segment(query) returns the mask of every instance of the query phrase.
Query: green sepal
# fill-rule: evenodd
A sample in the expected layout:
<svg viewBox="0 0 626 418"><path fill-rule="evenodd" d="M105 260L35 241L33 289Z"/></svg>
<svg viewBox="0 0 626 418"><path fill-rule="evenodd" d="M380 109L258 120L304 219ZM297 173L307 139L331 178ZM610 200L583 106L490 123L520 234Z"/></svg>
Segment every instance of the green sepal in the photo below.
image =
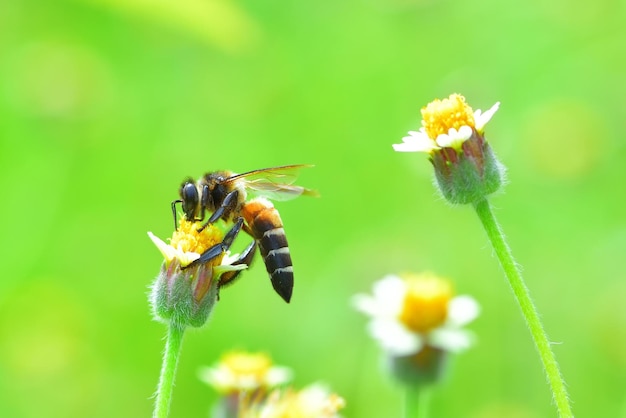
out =
<svg viewBox="0 0 626 418"><path fill-rule="evenodd" d="M178 261L174 260L170 263L164 263L152 287L150 299L155 319L173 325L181 327L200 327L206 323L217 300L218 281L214 280L212 265L202 265L185 270L181 270Z"/></svg>
<svg viewBox="0 0 626 418"><path fill-rule="evenodd" d="M469 204L474 203L499 190L505 180L505 168L497 159L490 146L485 141L480 144L470 144L474 139L469 139L468 144L459 151L448 149L438 151L431 157L435 169L436 183L443 197L453 204Z"/></svg>
<svg viewBox="0 0 626 418"><path fill-rule="evenodd" d="M443 350L428 346L425 346L416 354L405 356L391 356L387 358L387 364L392 376L405 385L414 387L425 385L431 385L437 383L442 377L446 368L448 358L448 354Z"/></svg>

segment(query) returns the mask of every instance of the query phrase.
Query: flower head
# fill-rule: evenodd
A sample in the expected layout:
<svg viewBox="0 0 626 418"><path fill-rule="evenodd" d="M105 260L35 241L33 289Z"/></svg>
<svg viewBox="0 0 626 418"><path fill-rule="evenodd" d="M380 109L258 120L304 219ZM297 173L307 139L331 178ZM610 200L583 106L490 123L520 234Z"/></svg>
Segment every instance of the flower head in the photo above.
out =
<svg viewBox="0 0 626 418"><path fill-rule="evenodd" d="M422 127L418 132L410 131L409 136L403 138L403 143L393 145L394 150L401 152L426 152L431 154L437 150L448 147L460 151L464 142L472 137L473 132L482 135L486 124L499 108L499 101L484 113L479 109L474 112L462 95L454 94L443 100L437 99L421 109L422 119Z"/></svg>
<svg viewBox="0 0 626 418"><path fill-rule="evenodd" d="M453 296L452 288L449 282L430 273L425 273L420 275L406 275L402 277L393 275L386 276L373 286L373 295L358 295L353 299L356 308L371 317L369 328L371 334L381 345L386 352L394 356L403 356L416 354L426 346L449 352L458 352L470 347L472 342L472 334L461 328L476 318L480 309L475 300L468 296Z"/></svg>
<svg viewBox="0 0 626 418"><path fill-rule="evenodd" d="M191 264L196 260L207 250L221 243L224 237L222 231L214 225L209 225L199 233L199 222L192 222L182 219L179 228L173 234L169 245L148 231L150 238L164 256L164 260L159 274L152 287L151 300L155 317L161 320L174 322L182 326L190 325L197 327L205 323L217 299L220 275L227 272L245 269L248 265L235 263L237 257L230 257L227 252L220 253L214 258L204 263Z"/></svg>
<svg viewBox="0 0 626 418"><path fill-rule="evenodd" d="M286 367L273 365L271 358L265 353L249 353L241 351L232 351L223 356L218 364L212 367L205 367L200 370L200 379L214 388L219 392L227 395L233 393L260 391L266 392L289 381L292 376L291 370Z"/></svg>
<svg viewBox="0 0 626 418"><path fill-rule="evenodd" d="M261 402L252 403L245 408L240 416L244 418L339 418L338 411L346 406L344 399L337 395L332 393L326 386L319 384L312 384L299 391L288 389L283 391L277 390L271 393L268 398Z"/></svg>
<svg viewBox="0 0 626 418"><path fill-rule="evenodd" d="M448 281L429 273L424 273L420 275L387 276L374 284L373 295L357 295L354 299L355 307L372 318L369 327L370 334L378 341L385 351L388 366L391 372L398 380L411 385L430 384L438 380L443 370L448 353L461 351L471 346L473 338L471 333L461 327L477 317L479 309L478 304L469 296L453 296L452 286Z"/></svg>
<svg viewBox="0 0 626 418"><path fill-rule="evenodd" d="M499 108L499 101L484 113L480 110L473 111L460 94L453 94L442 100L437 99L421 109L422 119L422 127L417 131L410 131L401 144L394 144L393 149L399 152L423 152L428 153L433 164L440 189L445 198L452 203L473 203L498 189L503 181L504 169L496 159L484 136L484 127Z"/></svg>

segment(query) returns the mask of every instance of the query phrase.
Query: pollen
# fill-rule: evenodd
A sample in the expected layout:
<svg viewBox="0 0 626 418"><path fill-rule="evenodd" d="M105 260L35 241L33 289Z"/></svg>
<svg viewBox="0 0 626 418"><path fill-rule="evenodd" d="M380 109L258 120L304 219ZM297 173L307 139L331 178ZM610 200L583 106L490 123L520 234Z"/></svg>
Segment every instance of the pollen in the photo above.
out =
<svg viewBox="0 0 626 418"><path fill-rule="evenodd" d="M222 365L230 370L234 375L241 376L253 376L255 381L262 382L272 366L272 361L268 355L261 353L250 353L235 351L224 355L221 361Z"/></svg>
<svg viewBox="0 0 626 418"><path fill-rule="evenodd" d="M198 230L201 226L201 222L190 222L185 219L181 219L178 230L173 233L170 243L172 247L177 248L186 253L193 252L200 254L204 253L209 248L223 240L223 234L220 229L213 225L209 225L199 233Z"/></svg>
<svg viewBox="0 0 626 418"><path fill-rule="evenodd" d="M403 303L402 309L399 316L399 320L406 326L413 331L420 333L426 333L433 329L438 327L444 323L447 317L448 311L448 305L453 293L451 284L447 281L431 274L425 274L421 275L413 275L405 277L406 292Z"/></svg>
<svg viewBox="0 0 626 418"><path fill-rule="evenodd" d="M421 109L422 119L422 125L429 138L434 140L441 134L448 134L450 127L458 130L463 126L475 127L474 117L472 108L466 104L464 96L455 93L442 100L437 99Z"/></svg>

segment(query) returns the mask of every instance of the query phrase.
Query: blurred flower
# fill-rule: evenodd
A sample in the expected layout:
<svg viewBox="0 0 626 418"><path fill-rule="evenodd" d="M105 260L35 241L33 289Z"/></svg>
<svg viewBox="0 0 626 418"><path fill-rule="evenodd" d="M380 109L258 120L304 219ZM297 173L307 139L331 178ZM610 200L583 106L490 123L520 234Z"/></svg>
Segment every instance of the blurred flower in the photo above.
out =
<svg viewBox="0 0 626 418"><path fill-rule="evenodd" d="M484 128L498 109L499 101L484 113L480 110L473 111L460 94L453 94L442 100L437 99L421 109L422 117L422 126L419 131L410 131L408 136L404 137L402 143L393 145L394 150L401 152L427 152L434 166L438 185L444 197L453 204L473 203L498 190L504 180L504 169L495 157L484 136Z"/></svg>
<svg viewBox="0 0 626 418"><path fill-rule="evenodd" d="M292 374L290 368L273 365L271 358L263 353L249 353L241 351L232 351L223 356L218 364L213 367L204 367L199 372L200 379L214 388L222 394L230 394L235 392L254 391L260 390L268 391L291 380Z"/></svg>
<svg viewBox="0 0 626 418"><path fill-rule="evenodd" d="M312 384L299 391L288 389L284 391L277 390L271 393L264 402L252 403L242 411L241 418L339 418L338 411L346 406L344 399L337 395L330 392L326 386L319 384Z"/></svg>
<svg viewBox="0 0 626 418"><path fill-rule="evenodd" d="M473 334L461 328L477 317L479 310L477 302L469 296L452 297L452 287L448 281L429 273L418 275L406 275L402 277L389 275L374 284L373 295L356 295L353 301L357 309L372 317L369 327L370 333L380 344L384 350L390 373L399 380L412 386L436 382L441 376L449 353L459 352L470 347L473 340Z"/></svg>
<svg viewBox="0 0 626 418"><path fill-rule="evenodd" d="M207 250L221 243L224 236L221 230L211 225L198 233L198 222L192 222L182 219L178 230L174 232L169 245L148 231L151 239L164 256L164 260L159 274L152 287L151 302L156 318L167 322L174 322L178 325L199 327L205 323L217 299L219 278L223 273L248 268L245 264L232 265L237 260L237 256L231 257L227 252L223 252L208 262L191 265L196 260Z"/></svg>
<svg viewBox="0 0 626 418"><path fill-rule="evenodd" d="M368 328L371 334L389 354L399 356L415 354L427 346L450 352L458 352L471 347L473 335L462 327L478 317L479 307L476 301L469 296L460 296L452 297L452 288L449 282L430 273L425 273L420 275L407 275L403 277L388 275L373 285L373 295L355 295L354 300L355 307L372 318Z"/></svg>

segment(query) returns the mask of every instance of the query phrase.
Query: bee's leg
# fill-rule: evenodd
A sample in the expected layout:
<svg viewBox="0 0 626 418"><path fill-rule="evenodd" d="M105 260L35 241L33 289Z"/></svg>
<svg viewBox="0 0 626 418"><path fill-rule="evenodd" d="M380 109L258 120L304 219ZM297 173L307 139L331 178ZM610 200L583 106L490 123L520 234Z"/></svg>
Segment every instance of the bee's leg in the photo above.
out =
<svg viewBox="0 0 626 418"><path fill-rule="evenodd" d="M239 191L236 189L226 195L221 205L218 207L205 224L202 225L200 229L198 229L199 233L201 231L209 225L215 223L219 219L228 214L234 209L237 203L238 199Z"/></svg>
<svg viewBox="0 0 626 418"><path fill-rule="evenodd" d="M197 259L185 267L181 267L182 270L195 266L199 264L205 264L209 262L228 250L241 229L244 221L242 217L239 217L236 221L234 226L226 233L223 240L219 243L214 245L208 249Z"/></svg>
<svg viewBox="0 0 626 418"><path fill-rule="evenodd" d="M230 265L238 265L245 264L250 266L254 256L256 252L257 246L256 241L253 241L240 255L238 259ZM218 294L218 301L219 299L219 292L222 287L231 285L241 272L241 269L236 271L232 271L226 272L221 274L219 279Z"/></svg>
<svg viewBox="0 0 626 418"><path fill-rule="evenodd" d="M205 211L209 204L212 199L209 189L208 185L204 184L201 195L200 210L200 217L195 220L199 221L203 220L205 215ZM199 231L199 232L207 226L205 224Z"/></svg>
<svg viewBox="0 0 626 418"><path fill-rule="evenodd" d="M180 199L176 200L175 200L171 203L171 207L175 225L175 228L173 229L177 230L178 229L177 218L176 208L176 204L181 203L181 205L183 201Z"/></svg>

